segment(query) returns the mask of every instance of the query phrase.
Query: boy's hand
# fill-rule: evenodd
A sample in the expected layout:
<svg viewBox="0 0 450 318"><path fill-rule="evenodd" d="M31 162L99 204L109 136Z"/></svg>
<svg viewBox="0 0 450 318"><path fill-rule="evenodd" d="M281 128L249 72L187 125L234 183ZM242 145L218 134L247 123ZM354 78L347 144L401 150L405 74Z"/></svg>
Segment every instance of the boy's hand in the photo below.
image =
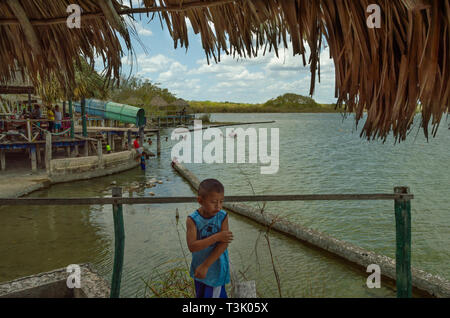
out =
<svg viewBox="0 0 450 318"><path fill-rule="evenodd" d="M233 240L233 235L231 231L222 231L216 234L218 242L229 243Z"/></svg>
<svg viewBox="0 0 450 318"><path fill-rule="evenodd" d="M194 275L197 278L202 279L206 278L207 273L209 268L206 266L202 264L200 264L196 269Z"/></svg>

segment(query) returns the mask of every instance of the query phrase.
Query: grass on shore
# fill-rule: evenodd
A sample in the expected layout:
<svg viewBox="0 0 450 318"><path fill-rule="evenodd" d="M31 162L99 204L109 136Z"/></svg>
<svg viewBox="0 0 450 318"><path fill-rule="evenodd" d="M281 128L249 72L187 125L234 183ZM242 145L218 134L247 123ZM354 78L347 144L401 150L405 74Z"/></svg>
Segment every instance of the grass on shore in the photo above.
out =
<svg viewBox="0 0 450 318"><path fill-rule="evenodd" d="M194 113L338 113L343 110L335 109L335 104L307 104L303 105L287 104L280 105L264 103L266 104L251 104L241 103L223 102L201 101L190 101L189 104Z"/></svg>

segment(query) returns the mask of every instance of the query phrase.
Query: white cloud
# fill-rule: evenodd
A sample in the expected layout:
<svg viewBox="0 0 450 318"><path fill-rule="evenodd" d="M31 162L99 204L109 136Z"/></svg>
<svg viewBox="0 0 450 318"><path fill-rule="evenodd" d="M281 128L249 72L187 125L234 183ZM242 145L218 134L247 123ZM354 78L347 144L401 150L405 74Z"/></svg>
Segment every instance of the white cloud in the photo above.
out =
<svg viewBox="0 0 450 318"><path fill-rule="evenodd" d="M172 61L170 66L168 70L159 74L158 80L162 82L169 81L177 81L177 79L185 77L183 75L188 71L187 67L176 61Z"/></svg>

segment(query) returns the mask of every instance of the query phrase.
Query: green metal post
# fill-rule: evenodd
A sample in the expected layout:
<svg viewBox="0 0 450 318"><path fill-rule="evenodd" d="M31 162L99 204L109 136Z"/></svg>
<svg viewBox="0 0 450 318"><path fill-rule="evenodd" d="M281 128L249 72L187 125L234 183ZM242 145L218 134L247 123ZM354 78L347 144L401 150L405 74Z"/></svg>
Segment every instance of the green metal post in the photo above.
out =
<svg viewBox="0 0 450 318"><path fill-rule="evenodd" d="M396 199L395 202L396 236L396 276L397 298L412 298L412 285L411 262L411 201L408 199ZM409 194L409 188L405 187L397 187L393 189L395 193Z"/></svg>
<svg viewBox="0 0 450 318"><path fill-rule="evenodd" d="M74 127L73 114L72 101L73 100L69 99L69 109L70 125L70 138L74 139Z"/></svg>
<svg viewBox="0 0 450 318"><path fill-rule="evenodd" d="M115 235L115 241L114 264L112 278L110 298L119 298L123 263L124 255L125 235L123 219L123 208L122 204L113 204L114 231ZM112 197L122 197L122 188L116 187L112 189Z"/></svg>
<svg viewBox="0 0 450 318"><path fill-rule="evenodd" d="M82 125L82 133L83 137L87 137L87 131L86 114L86 102L84 96L81 101L81 107Z"/></svg>

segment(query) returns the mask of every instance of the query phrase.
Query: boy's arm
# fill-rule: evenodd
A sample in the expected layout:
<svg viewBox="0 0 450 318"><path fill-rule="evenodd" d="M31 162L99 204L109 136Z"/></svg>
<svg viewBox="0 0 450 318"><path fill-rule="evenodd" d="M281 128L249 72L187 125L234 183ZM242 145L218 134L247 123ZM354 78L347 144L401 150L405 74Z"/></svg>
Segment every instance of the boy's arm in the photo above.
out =
<svg viewBox="0 0 450 318"><path fill-rule="evenodd" d="M195 270L194 276L201 279L205 278L209 268L224 252L227 248L229 243L232 239L232 236L228 242L222 242L218 244L217 245L211 253L202 264L199 265ZM221 232L217 233L217 234L225 232L230 234L229 230L228 219L228 215L227 215L222 223L222 227Z"/></svg>
<svg viewBox="0 0 450 318"><path fill-rule="evenodd" d="M197 230L194 221L189 217L187 217L186 226L186 238L188 247L191 252L196 252L204 249L213 244L217 242L227 242L231 241L232 237L232 233L228 231L228 222L227 223L227 230L225 231L223 227L225 220L222 224L222 231L201 240L197 240ZM226 216L226 222L228 220Z"/></svg>

